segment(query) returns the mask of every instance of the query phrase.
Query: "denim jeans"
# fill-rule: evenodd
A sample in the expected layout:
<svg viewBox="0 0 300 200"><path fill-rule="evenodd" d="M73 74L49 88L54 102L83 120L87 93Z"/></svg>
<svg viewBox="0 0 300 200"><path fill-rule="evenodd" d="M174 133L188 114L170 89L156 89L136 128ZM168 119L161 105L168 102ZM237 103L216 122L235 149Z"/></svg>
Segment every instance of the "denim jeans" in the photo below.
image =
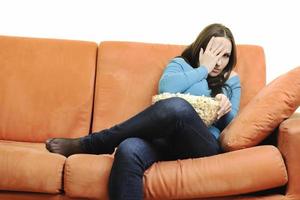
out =
<svg viewBox="0 0 300 200"><path fill-rule="evenodd" d="M207 127L193 108L187 101L181 98L175 97L160 101L150 106L143 111L122 123L96 133L83 137L80 141L82 146L87 153L97 154L112 153L116 147L118 147L115 156L109 180L109 195L111 200L143 199L143 175L145 170L151 166L154 162L164 160L171 160L209 156L220 153L221 149L217 140L209 131Z"/></svg>

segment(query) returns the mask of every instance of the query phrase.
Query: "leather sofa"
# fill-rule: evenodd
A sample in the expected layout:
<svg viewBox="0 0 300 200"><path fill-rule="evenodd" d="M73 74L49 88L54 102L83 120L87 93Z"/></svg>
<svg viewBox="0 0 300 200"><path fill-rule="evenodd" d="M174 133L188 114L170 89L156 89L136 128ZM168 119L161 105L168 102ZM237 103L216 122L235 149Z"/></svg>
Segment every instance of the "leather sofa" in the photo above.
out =
<svg viewBox="0 0 300 200"><path fill-rule="evenodd" d="M151 104L151 96L157 93L158 81L163 70L169 59L180 54L184 46L176 45L107 41L98 44L94 42L0 36L0 191L0 200L27 199L49 199L53 200L74 199L108 199L107 184L110 170L113 160L113 155L99 155L79 154L67 157L47 152L44 141L52 137L64 137L73 138L83 136L111 126L128 118ZM244 149L201 158L158 162L152 165L144 174L144 191L145 199L185 199L238 200L300 200L300 158L298 154L300 147L300 117L295 115L281 123L271 136L259 145ZM240 75L242 87L241 110L266 84L265 58L263 48L255 45L238 45L238 61L236 70Z"/></svg>

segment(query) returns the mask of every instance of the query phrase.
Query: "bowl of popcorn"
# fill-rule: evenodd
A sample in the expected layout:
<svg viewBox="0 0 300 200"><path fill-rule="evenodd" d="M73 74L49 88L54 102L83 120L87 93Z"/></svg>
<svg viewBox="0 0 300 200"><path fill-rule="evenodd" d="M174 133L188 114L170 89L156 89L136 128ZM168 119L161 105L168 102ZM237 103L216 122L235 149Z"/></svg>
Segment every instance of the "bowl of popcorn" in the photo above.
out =
<svg viewBox="0 0 300 200"><path fill-rule="evenodd" d="M162 100L174 97L179 97L184 99L192 105L192 106L206 125L209 127L210 126L216 121L217 117L217 113L220 108L220 101L219 101L212 97L203 96L199 96L187 94L177 93L163 93L155 95L152 98L152 104L153 104L161 100Z"/></svg>

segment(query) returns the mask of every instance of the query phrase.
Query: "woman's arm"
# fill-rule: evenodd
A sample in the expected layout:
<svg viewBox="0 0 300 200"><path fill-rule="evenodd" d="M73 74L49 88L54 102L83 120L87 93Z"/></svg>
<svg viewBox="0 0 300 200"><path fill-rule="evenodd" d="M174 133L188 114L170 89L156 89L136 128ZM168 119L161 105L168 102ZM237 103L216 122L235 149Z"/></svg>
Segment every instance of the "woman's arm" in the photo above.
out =
<svg viewBox="0 0 300 200"><path fill-rule="evenodd" d="M207 78L208 74L206 67L201 66L195 69L188 65L185 61L179 62L173 59L166 67L161 78L159 82L159 93L168 92L174 93L179 92L183 92L193 85L194 84L202 80Z"/></svg>
<svg viewBox="0 0 300 200"><path fill-rule="evenodd" d="M233 73L235 74L231 74L229 79L228 80L228 84L230 87L232 91L232 94L230 99L231 105L231 111L226 114L222 117L216 122L216 126L221 130L223 130L233 119L237 114L239 110L240 99L241 93L241 88L240 81L239 77L237 73Z"/></svg>

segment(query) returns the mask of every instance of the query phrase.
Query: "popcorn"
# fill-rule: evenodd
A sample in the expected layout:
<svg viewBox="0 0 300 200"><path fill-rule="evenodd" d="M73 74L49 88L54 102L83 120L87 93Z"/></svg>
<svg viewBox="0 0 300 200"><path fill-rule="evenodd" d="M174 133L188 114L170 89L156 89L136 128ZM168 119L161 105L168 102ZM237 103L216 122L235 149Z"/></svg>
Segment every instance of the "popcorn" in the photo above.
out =
<svg viewBox="0 0 300 200"><path fill-rule="evenodd" d="M208 127L212 125L215 121L217 118L217 112L220 108L220 101L216 100L215 98L203 96L197 96L188 94L176 93L161 93L163 94L154 95L152 98L152 102L153 104L161 100L173 97L179 97L184 99L190 103L203 121Z"/></svg>

